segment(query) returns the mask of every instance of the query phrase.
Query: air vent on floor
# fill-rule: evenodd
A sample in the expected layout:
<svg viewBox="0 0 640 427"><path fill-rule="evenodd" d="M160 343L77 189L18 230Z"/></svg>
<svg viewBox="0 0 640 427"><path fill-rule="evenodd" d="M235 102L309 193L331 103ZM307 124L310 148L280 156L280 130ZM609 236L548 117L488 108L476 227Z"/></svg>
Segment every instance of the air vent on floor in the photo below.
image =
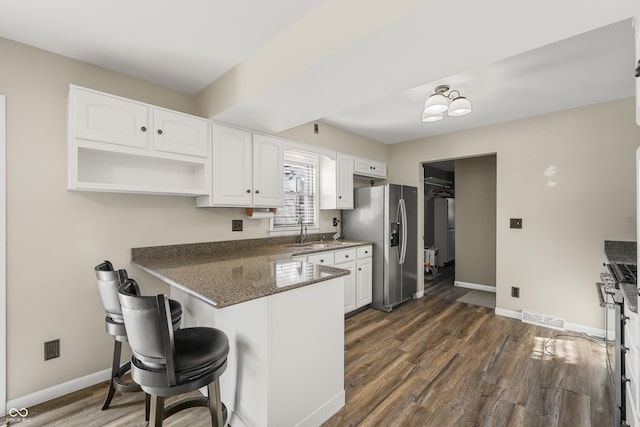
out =
<svg viewBox="0 0 640 427"><path fill-rule="evenodd" d="M522 314L522 322L539 325L540 326L556 329L563 330L565 329L565 323L563 319L546 316L540 314L523 311Z"/></svg>

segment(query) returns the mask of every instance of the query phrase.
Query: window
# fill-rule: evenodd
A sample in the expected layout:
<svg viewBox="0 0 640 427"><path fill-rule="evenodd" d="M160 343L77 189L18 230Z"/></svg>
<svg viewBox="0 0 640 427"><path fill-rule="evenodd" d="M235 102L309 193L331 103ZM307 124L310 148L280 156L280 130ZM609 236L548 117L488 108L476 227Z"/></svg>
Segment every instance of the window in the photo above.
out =
<svg viewBox="0 0 640 427"><path fill-rule="evenodd" d="M306 227L317 227L318 223L317 188L317 178L318 162L316 157L305 154L286 152L284 160L284 206L277 209L273 222L273 230L280 230L295 229L300 227L300 218Z"/></svg>

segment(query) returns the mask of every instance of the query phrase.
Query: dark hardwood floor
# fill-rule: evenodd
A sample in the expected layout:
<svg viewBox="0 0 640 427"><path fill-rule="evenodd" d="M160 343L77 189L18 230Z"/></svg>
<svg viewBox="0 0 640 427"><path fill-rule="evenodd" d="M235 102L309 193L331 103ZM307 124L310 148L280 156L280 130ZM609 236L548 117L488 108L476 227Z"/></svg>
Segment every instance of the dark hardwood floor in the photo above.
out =
<svg viewBox="0 0 640 427"><path fill-rule="evenodd" d="M345 375L346 405L323 426L448 426L601 427L614 425L606 375L604 345L574 333L552 330L493 315L493 309L456 302L467 290L453 287L452 269L442 271L426 290L424 298L407 302L388 314L368 309L347 319L345 326ZM31 408L26 419L8 419L9 425L34 426L143 426L143 395L139 393L122 395L117 392L112 409L100 411L107 385L100 384ZM167 419L166 426L209 426L208 411L204 408L193 408Z"/></svg>

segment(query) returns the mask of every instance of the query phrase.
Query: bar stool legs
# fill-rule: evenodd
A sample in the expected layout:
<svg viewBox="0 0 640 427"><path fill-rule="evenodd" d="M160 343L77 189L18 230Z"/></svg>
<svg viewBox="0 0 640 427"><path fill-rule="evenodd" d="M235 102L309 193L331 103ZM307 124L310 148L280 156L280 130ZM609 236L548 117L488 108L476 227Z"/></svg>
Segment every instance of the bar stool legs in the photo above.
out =
<svg viewBox="0 0 640 427"><path fill-rule="evenodd" d="M132 382L125 382L122 378L123 375L130 370L130 361L120 367L120 365L122 346L122 342L114 339L114 349L112 365L112 370L109 390L107 396L101 410L108 409L116 391L127 392L134 392L141 391L140 386Z"/></svg>

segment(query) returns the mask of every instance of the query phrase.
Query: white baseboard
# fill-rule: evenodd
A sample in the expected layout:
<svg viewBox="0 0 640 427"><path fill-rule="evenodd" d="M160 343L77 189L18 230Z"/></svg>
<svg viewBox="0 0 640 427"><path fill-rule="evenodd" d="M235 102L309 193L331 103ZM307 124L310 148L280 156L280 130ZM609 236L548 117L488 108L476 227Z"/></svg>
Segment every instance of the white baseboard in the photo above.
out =
<svg viewBox="0 0 640 427"><path fill-rule="evenodd" d="M597 328L590 327L583 325L567 322L565 322L565 329L580 333L583 333L587 335L601 338L605 338L605 330Z"/></svg>
<svg viewBox="0 0 640 427"><path fill-rule="evenodd" d="M295 426L306 427L306 426L313 427L318 426L326 421L340 409L345 406L345 391L343 390L311 414L297 424Z"/></svg>
<svg viewBox="0 0 640 427"><path fill-rule="evenodd" d="M7 412L12 408L20 409L21 408L27 408L56 398L108 380L111 375L111 368L107 369L72 380L14 399L7 401Z"/></svg>
<svg viewBox="0 0 640 427"><path fill-rule="evenodd" d="M606 330L568 322L565 322L565 330L581 333L602 338L605 337L605 331ZM501 316L521 320L522 316L521 311L515 311L498 308L495 309L495 314Z"/></svg>
<svg viewBox="0 0 640 427"><path fill-rule="evenodd" d="M418 292L413 295L413 299L418 299L423 297L424 295L424 290L422 290Z"/></svg>
<svg viewBox="0 0 640 427"><path fill-rule="evenodd" d="M495 310L495 314L504 317L512 318L514 319L521 320L522 315L520 311L515 311L498 308L496 306Z"/></svg>
<svg viewBox="0 0 640 427"><path fill-rule="evenodd" d="M484 291L491 292L496 292L496 288L495 286L491 286L472 283L459 281L454 281L454 286Z"/></svg>

